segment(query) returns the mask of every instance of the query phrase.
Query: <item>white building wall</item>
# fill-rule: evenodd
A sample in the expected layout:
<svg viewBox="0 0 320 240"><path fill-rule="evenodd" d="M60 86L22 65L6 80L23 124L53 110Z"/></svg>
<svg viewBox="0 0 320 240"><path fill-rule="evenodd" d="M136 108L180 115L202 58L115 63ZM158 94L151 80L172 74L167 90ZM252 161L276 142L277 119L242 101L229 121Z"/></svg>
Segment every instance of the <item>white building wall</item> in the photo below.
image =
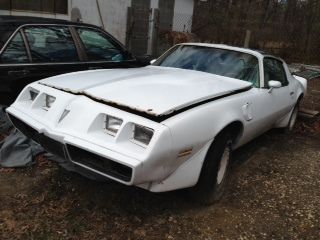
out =
<svg viewBox="0 0 320 240"><path fill-rule="evenodd" d="M78 8L80 12L81 16L81 21L85 23L93 24L98 26L102 26L102 24L100 20L98 12L98 8L96 0L69 0L70 2L69 14L71 20L71 12L73 8Z"/></svg>
<svg viewBox="0 0 320 240"><path fill-rule="evenodd" d="M151 8L158 8L159 0L151 0L150 7Z"/></svg>
<svg viewBox="0 0 320 240"><path fill-rule="evenodd" d="M125 45L126 38L127 16L127 8L131 6L131 0L98 0L99 5L100 7L101 15L103 23L102 23L99 15L98 8L97 0L71 0L71 8L79 8L83 22L93 24L99 26L104 26L106 31L107 31Z"/></svg>
<svg viewBox="0 0 320 240"><path fill-rule="evenodd" d="M177 31L182 32L182 31L187 32L191 32L192 23L192 19L194 7L194 0L175 0L174 14L173 25L173 31Z"/></svg>
<svg viewBox="0 0 320 240"><path fill-rule="evenodd" d="M68 0L69 7L68 10L69 11L68 15L60 14L50 14L33 12L19 11L10 11L0 10L0 15L16 15L29 16L53 18L71 20L71 12L73 8L78 8L80 12L82 22L88 23L100 26L104 25L106 30L125 45L126 40L127 16L127 8L131 6L131 0ZM194 0L175 0L174 13L173 26L172 31L180 31L191 32L192 20L194 5ZM159 4L159 0L150 0L150 8L153 10L150 19L151 22L149 30L149 35L148 54L151 54L153 27L154 22L152 22L154 15L154 9L157 9ZM99 15L97 1L99 2L103 24L102 23Z"/></svg>
<svg viewBox="0 0 320 240"><path fill-rule="evenodd" d="M105 25L105 31L107 31L125 45L126 38L127 16L127 8L131 6L131 0L98 0L101 12L103 23L103 25L101 21L98 10L97 0L69 0L68 15L60 14L50 14L34 12L20 11L10 11L0 10L0 15L14 15L29 16L40 17L55 18L62 19L71 20L71 12L73 8L78 8L80 12L81 16L81 20L85 23L93 24L99 26Z"/></svg>
<svg viewBox="0 0 320 240"><path fill-rule="evenodd" d="M124 44L126 40L127 14L127 8L131 6L131 0L98 0L99 5L100 7L101 15L103 23L101 21L98 10L98 5L96 0L71 0L71 4L72 8L78 8L81 14L83 22L105 27L106 32L107 31L116 38Z"/></svg>
<svg viewBox="0 0 320 240"><path fill-rule="evenodd" d="M107 31L124 44L125 44L126 40L127 17L127 10L131 5L131 0L100 0L100 5L102 17L106 29L105 30Z"/></svg>

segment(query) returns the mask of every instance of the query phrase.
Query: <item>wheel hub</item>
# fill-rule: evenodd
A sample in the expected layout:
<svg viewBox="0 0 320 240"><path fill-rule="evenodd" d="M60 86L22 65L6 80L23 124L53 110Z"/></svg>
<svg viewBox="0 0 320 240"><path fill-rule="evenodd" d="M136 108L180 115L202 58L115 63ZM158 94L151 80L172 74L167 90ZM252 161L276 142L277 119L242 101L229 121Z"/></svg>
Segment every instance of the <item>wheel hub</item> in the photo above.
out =
<svg viewBox="0 0 320 240"><path fill-rule="evenodd" d="M217 183L220 184L223 180L224 179L228 164L230 155L230 150L227 146L224 151L221 159L219 168L217 176Z"/></svg>

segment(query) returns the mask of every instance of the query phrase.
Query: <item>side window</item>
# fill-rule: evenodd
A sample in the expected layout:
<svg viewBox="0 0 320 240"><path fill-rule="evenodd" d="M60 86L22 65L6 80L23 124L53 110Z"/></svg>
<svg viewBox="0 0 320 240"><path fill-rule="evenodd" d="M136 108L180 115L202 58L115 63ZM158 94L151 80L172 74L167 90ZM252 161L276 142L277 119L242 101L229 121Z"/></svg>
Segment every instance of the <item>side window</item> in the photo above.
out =
<svg viewBox="0 0 320 240"><path fill-rule="evenodd" d="M101 32L90 29L84 28L77 28L77 31L82 42L85 48L89 61L121 61L126 60L122 49L114 43L114 41L107 36Z"/></svg>
<svg viewBox="0 0 320 240"><path fill-rule="evenodd" d="M281 82L282 86L287 86L288 84L288 82L286 74L281 61L275 59L269 58L265 58L264 61L264 72L265 82L267 85L268 81L273 80Z"/></svg>
<svg viewBox="0 0 320 240"><path fill-rule="evenodd" d="M0 22L0 49L2 49L2 48L9 38L13 33L16 29L16 27L4 24L1 24Z"/></svg>
<svg viewBox="0 0 320 240"><path fill-rule="evenodd" d="M33 62L74 62L79 60L78 55L74 41L68 28L67 27L53 26L39 26L35 27L28 27L24 30L28 41Z"/></svg>
<svg viewBox="0 0 320 240"><path fill-rule="evenodd" d="M7 46L4 51L1 57L1 62L4 63L25 63L29 62L28 56L27 53L23 39L20 32L19 31Z"/></svg>

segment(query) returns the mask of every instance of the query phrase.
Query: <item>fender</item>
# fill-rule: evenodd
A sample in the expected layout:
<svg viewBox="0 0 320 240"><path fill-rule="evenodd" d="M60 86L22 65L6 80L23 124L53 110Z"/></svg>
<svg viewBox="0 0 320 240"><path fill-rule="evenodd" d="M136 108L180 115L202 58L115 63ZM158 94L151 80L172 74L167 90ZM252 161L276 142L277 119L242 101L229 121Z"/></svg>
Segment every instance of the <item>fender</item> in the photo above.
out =
<svg viewBox="0 0 320 240"><path fill-rule="evenodd" d="M302 93L305 97L307 93L307 79L296 75L292 75L298 82L301 86L303 88L298 88L297 99L295 100L298 100Z"/></svg>

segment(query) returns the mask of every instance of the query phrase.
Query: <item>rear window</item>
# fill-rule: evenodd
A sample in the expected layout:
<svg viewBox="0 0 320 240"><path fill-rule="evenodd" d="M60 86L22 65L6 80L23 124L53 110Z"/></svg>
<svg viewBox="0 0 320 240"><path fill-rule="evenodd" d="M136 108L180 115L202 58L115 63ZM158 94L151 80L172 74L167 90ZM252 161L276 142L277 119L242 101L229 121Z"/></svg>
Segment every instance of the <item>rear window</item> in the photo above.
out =
<svg viewBox="0 0 320 240"><path fill-rule="evenodd" d="M15 30L17 28L15 28L11 26L0 25L0 50L2 49L4 45Z"/></svg>

